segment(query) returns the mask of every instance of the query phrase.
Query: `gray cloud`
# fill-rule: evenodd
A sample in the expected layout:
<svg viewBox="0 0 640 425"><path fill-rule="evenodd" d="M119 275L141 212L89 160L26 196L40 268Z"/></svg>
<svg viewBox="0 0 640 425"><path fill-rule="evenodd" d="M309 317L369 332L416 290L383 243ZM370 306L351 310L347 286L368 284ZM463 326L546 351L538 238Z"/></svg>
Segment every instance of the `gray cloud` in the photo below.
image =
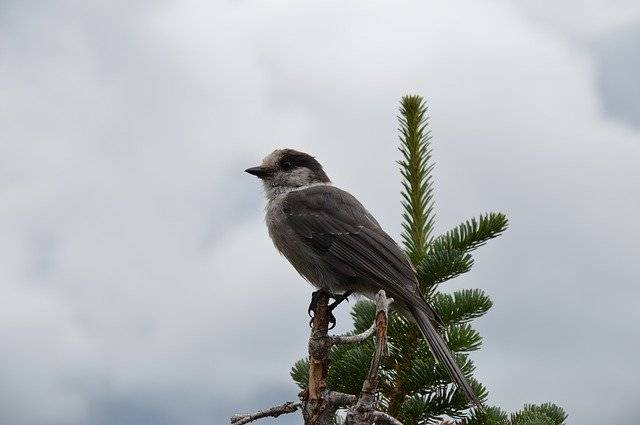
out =
<svg viewBox="0 0 640 425"><path fill-rule="evenodd" d="M448 5L416 2L403 9L383 4L299 3L274 2L269 7L249 2L154 2L90 4L63 1L42 5L30 2L5 2L0 20L2 62L0 112L1 276L0 325L6 348L0 351L0 423L38 425L66 423L224 423L230 414L294 398L297 391L287 375L290 365L305 353L307 287L274 251L264 231L260 187L241 171L277 146L292 146L315 153L337 183L358 195L394 236L400 232L395 113L399 96L409 92L425 94L431 104L435 151L439 230L443 231L471 215L488 210L506 211L513 226L502 238L479 251L475 270L449 287L485 287L495 299L495 309L478 324L486 338L486 348L476 355L479 376L490 388L493 402L512 410L524 402L557 401L569 409L573 423L596 424L600 416L621 422L632 417L631 402L638 398L633 375L619 366L638 350L638 271L633 265L636 238L638 133L611 122L601 109L602 102L592 70L597 64L589 52L578 50L557 28L524 19L510 3ZM347 308L339 316L341 329L349 328ZM614 32L619 24L613 11L606 30ZM297 423L294 416L277 423Z"/></svg>
<svg viewBox="0 0 640 425"><path fill-rule="evenodd" d="M640 127L640 84L634 84L634 80L640 71L640 20L633 24L613 31L597 41L595 49L597 72L597 82L601 95L603 107L606 113L629 125Z"/></svg>
<svg viewBox="0 0 640 425"><path fill-rule="evenodd" d="M579 0L568 0L561 2L529 2L525 0L512 0L512 4L529 20L542 27L546 31L569 38L574 42L585 43L601 35L629 24L640 18L640 6L635 0L619 0L613 5L606 0L590 0L586 2Z"/></svg>
<svg viewBox="0 0 640 425"><path fill-rule="evenodd" d="M610 117L620 122L637 128L640 122L640 89L633 81L640 68L640 37L638 26L640 19L640 3L628 0L617 2L615 7L611 7L611 3L603 0L592 0L588 2L573 0L562 2L530 2L515 0L514 4L528 20L547 31L568 41L579 51L592 56L595 79L595 83L603 112Z"/></svg>

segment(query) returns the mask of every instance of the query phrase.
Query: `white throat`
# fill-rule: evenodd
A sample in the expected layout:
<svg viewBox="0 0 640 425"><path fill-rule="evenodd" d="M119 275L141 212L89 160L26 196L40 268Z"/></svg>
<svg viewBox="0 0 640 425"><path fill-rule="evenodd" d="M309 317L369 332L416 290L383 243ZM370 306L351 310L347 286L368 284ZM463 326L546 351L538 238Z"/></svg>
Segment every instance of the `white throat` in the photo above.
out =
<svg viewBox="0 0 640 425"><path fill-rule="evenodd" d="M331 185L331 182L318 182L306 185L300 186L277 186L265 187L265 193L268 203L273 201L281 196L293 191L303 190L312 187L316 186L320 186Z"/></svg>

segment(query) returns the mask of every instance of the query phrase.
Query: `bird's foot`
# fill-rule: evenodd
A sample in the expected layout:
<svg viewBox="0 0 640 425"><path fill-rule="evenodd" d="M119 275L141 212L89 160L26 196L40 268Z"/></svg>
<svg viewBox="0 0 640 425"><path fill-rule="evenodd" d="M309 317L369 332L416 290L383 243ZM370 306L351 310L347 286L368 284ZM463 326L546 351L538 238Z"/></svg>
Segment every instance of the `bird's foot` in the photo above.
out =
<svg viewBox="0 0 640 425"><path fill-rule="evenodd" d="M323 294L327 294L328 295L326 291L322 290L317 290L312 293L311 301L310 302L308 308L308 315L313 319L315 312L317 308L318 302L319 297Z"/></svg>
<svg viewBox="0 0 640 425"><path fill-rule="evenodd" d="M348 297L354 292L350 290L338 295L334 294L330 294L330 298L335 299L332 303L328 305L329 315L329 329L333 329L336 325L336 319L333 314L333 310L341 303L346 300L348 301Z"/></svg>
<svg viewBox="0 0 640 425"><path fill-rule="evenodd" d="M348 297L353 294L353 291L349 290L340 295L330 294L330 298L334 299L334 302L330 303L328 307L330 311L332 311L340 304L344 301L347 300L348 302Z"/></svg>
<svg viewBox="0 0 640 425"><path fill-rule="evenodd" d="M329 321L329 329L333 329L336 324L336 319L333 314L333 310L353 293L353 291L347 291L342 294L337 295L335 294L329 293L323 290L313 291L311 300L308 309L308 313L311 318L309 325L312 326L314 320L316 308L317 308L318 299L321 294L325 294L334 301L328 305Z"/></svg>

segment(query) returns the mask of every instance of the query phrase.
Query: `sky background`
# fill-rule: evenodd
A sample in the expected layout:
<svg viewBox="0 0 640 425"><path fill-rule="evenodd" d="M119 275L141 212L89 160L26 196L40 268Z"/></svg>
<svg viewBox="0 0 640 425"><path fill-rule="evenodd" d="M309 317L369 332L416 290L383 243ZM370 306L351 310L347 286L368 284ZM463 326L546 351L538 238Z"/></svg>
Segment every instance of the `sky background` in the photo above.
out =
<svg viewBox="0 0 640 425"><path fill-rule="evenodd" d="M400 177L397 168L397 106L402 94L423 94L429 103L433 135L438 233L484 211L504 211L511 220L510 230L478 251L473 271L442 289L481 287L494 299L494 309L475 323L484 337L484 348L473 355L479 379L490 389L490 402L512 411L524 403L553 401L567 408L570 424L640 423L637 354L640 348L639 198L640 172L640 4L637 0L501 1L158 1L50 1L2 0L0 8L0 423L15 425L184 425L224 424L230 415L294 399L298 391L288 376L290 365L304 355L308 333L306 308L311 290L270 244L263 220L264 199L259 183L243 172L276 147L292 147L315 154L335 183L356 195L396 239L400 233ZM349 330L348 306L340 310L338 331ZM266 423L293 424L301 420L291 415Z"/></svg>

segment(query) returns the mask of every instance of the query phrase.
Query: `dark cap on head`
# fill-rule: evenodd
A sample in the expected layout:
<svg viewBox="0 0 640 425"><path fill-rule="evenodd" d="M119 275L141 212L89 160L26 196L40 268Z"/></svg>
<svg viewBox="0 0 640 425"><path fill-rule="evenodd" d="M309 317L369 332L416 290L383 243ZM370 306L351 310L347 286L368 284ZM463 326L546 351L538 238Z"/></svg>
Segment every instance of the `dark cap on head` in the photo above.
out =
<svg viewBox="0 0 640 425"><path fill-rule="evenodd" d="M292 173L301 168L308 169L313 182L329 183L330 180L324 171L320 163L312 156L306 153L291 149L280 149L273 152L265 158L261 166L249 168L245 171L264 180L281 173Z"/></svg>
<svg viewBox="0 0 640 425"><path fill-rule="evenodd" d="M290 149L284 149L280 151L280 157L277 164L279 169L285 172L300 167L305 167L312 171L317 179L322 182L328 182L330 181L319 162L312 156L306 153Z"/></svg>

